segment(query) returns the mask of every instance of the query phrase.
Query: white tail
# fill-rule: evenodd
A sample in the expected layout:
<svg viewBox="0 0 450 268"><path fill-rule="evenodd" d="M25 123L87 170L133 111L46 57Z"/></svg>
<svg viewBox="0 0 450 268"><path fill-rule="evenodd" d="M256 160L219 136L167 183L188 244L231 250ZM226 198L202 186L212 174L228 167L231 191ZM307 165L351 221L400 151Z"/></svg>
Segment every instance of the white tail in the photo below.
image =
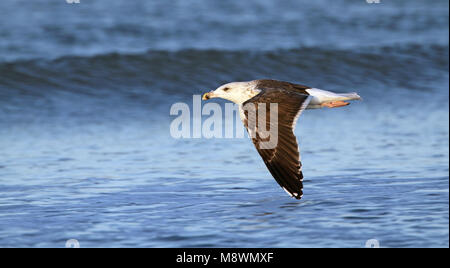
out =
<svg viewBox="0 0 450 268"><path fill-rule="evenodd" d="M360 100L361 98L358 94L354 92L350 93L336 93L329 91L319 89L315 88L305 90L312 96L310 103L307 108L322 108L322 104L332 102L339 101L356 100Z"/></svg>
<svg viewBox="0 0 450 268"><path fill-rule="evenodd" d="M336 94L342 96L344 99L341 100L361 100L361 98L356 92L352 92L350 93L342 93Z"/></svg>

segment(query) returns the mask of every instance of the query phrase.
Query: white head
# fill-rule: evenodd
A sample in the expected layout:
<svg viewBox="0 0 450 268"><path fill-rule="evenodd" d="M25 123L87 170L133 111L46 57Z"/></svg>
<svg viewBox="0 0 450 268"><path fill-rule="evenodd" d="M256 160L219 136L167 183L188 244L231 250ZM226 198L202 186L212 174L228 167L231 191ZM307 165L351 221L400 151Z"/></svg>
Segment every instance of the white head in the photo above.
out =
<svg viewBox="0 0 450 268"><path fill-rule="evenodd" d="M202 100L207 100L213 98L222 98L233 102L239 104L241 104L253 97L257 95L261 91L255 88L256 84L253 80L249 82L233 82L225 84L221 86L215 90L204 94L203 95Z"/></svg>

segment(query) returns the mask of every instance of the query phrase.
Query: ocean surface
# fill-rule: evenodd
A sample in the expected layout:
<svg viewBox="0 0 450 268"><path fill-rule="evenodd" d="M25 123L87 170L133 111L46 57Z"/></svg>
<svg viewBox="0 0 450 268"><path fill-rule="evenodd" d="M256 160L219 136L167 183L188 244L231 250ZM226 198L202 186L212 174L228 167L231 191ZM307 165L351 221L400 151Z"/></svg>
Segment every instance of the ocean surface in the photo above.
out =
<svg viewBox="0 0 450 268"><path fill-rule="evenodd" d="M65 0L0 1L0 247L65 247L67 239L75 239L85 247L364 247L367 240L377 239L381 247L449 247L449 1L384 1L379 4L368 4L365 0L351 1L219 1L182 0L170 1L81 0L81 4L67 4ZM169 115L172 104L182 102L193 107L193 97L231 81L244 81L261 78L285 80L337 92L357 91L364 99L342 108L304 111L295 130L299 139L304 177L304 198L299 201L289 198L271 176L248 138L176 139L171 136L170 124L177 117ZM226 102L217 101L223 108Z"/></svg>

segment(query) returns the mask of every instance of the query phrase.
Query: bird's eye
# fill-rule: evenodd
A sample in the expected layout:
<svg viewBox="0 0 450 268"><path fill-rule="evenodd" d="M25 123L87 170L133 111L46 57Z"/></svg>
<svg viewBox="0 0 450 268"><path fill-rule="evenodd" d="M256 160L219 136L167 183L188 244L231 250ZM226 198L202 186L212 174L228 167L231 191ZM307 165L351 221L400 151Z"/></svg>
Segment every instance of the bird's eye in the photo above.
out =
<svg viewBox="0 0 450 268"><path fill-rule="evenodd" d="M227 87L222 90L225 91L225 92L229 90L231 88Z"/></svg>

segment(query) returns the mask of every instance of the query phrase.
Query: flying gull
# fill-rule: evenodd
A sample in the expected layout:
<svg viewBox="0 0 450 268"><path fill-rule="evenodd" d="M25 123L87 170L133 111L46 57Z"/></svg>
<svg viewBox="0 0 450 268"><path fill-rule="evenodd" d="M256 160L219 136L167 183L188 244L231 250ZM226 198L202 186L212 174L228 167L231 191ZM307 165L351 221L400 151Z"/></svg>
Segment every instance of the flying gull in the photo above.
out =
<svg viewBox="0 0 450 268"><path fill-rule="evenodd" d="M360 96L356 93L336 93L293 83L274 80L265 79L246 82L234 82L223 85L213 91L204 94L202 99L221 98L231 101L239 105L240 116L257 150L271 174L282 188L290 195L297 199L301 199L303 195L303 177L298 145L294 132L297 120L303 110L327 107L332 108L349 105L348 100L361 100ZM272 118L272 113L260 119L259 115L268 113L272 104L277 104L276 117ZM277 138L272 145L269 140L275 134ZM259 121L266 123L265 128L260 126ZM264 132L270 129L270 138ZM253 107L252 110L246 107Z"/></svg>

